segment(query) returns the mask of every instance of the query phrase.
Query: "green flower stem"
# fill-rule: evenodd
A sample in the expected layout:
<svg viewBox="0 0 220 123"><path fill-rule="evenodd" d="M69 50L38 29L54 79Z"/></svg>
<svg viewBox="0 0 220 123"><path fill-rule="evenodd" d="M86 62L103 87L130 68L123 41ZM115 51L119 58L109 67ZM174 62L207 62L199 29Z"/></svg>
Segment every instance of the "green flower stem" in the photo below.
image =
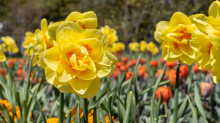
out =
<svg viewBox="0 0 220 123"><path fill-rule="evenodd" d="M88 123L88 100L85 98L83 98L83 119L84 123Z"/></svg>
<svg viewBox="0 0 220 123"><path fill-rule="evenodd" d="M173 123L177 123L178 117L178 105L179 91L179 70L180 64L178 60L177 63L176 78L175 88L174 97L174 110L173 119Z"/></svg>
<svg viewBox="0 0 220 123"><path fill-rule="evenodd" d="M59 112L59 123L63 123L63 114L64 100L64 95L61 91L60 94L60 99Z"/></svg>

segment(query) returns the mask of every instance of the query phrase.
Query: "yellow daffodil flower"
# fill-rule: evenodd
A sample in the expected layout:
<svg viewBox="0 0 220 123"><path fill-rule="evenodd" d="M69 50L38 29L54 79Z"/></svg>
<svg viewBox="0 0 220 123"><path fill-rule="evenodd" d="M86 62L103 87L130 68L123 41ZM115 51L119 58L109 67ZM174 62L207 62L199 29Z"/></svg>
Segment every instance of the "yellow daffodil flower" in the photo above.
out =
<svg viewBox="0 0 220 123"><path fill-rule="evenodd" d="M189 43L192 48L197 52L196 59L197 64L201 65L200 66L200 69L204 69L205 68L208 70L212 70L213 81L216 83L220 80L220 72L219 74L220 67L219 62L220 64L220 59L219 55L220 51L220 8L220 3L219 1L215 1L210 5L209 10L209 17L198 18L194 17L191 19L195 22L196 26L200 29L195 30L192 36L192 41Z"/></svg>
<svg viewBox="0 0 220 123"><path fill-rule="evenodd" d="M68 21L63 23L59 26L56 39L57 45L53 47L42 52L39 57L41 66L45 69L45 73L48 82L58 88L61 92L66 93L71 93L69 92L75 93L80 96L84 98L90 98L94 97L97 93L99 89L100 83L100 78L108 76L113 72L116 67L117 58L111 53L107 49L108 45L108 41L106 37L100 30L94 29L89 29L85 30L78 24L71 21Z"/></svg>
<svg viewBox="0 0 220 123"><path fill-rule="evenodd" d="M129 43L129 49L134 52L138 52L139 48L139 43L135 42L131 43Z"/></svg>
<svg viewBox="0 0 220 123"><path fill-rule="evenodd" d="M35 34L31 32L26 32L26 36L23 43L23 47L27 50L24 51L24 53L26 56L29 52L30 54L31 55L35 54L33 52L33 48L36 44L37 43L37 39Z"/></svg>
<svg viewBox="0 0 220 123"><path fill-rule="evenodd" d="M147 47L147 45L146 41L141 41L140 44L140 50L143 52L145 52Z"/></svg>
<svg viewBox="0 0 220 123"><path fill-rule="evenodd" d="M147 46L147 50L151 52L153 52L153 51L156 46L153 42L149 42Z"/></svg>
<svg viewBox="0 0 220 123"><path fill-rule="evenodd" d="M14 53L18 53L19 51L18 47L17 47L15 42L13 38L8 36L4 37L2 37L1 40L3 41L2 45L3 51L10 53L8 54Z"/></svg>
<svg viewBox="0 0 220 123"><path fill-rule="evenodd" d="M97 28L98 22L97 23L97 18L96 14L92 11L82 13L74 11L75 12L70 13L65 20L66 21L55 22L57 23L51 23L48 27L48 33L53 40L56 40L56 35L59 30L57 30L62 23L69 21L79 24L83 29L93 29ZM70 24L69 26L71 26Z"/></svg>
<svg viewBox="0 0 220 123"><path fill-rule="evenodd" d="M152 52L153 56L154 55L159 53L159 48L157 47L155 47Z"/></svg>
<svg viewBox="0 0 220 123"><path fill-rule="evenodd" d="M178 60L179 60L188 65L190 65L195 61L195 57L196 53L189 44L190 40L191 42L191 37L194 30L198 28L190 21L190 19L186 15L180 12L175 12L177 13L174 13L170 20L170 22L164 21L159 22L156 26L156 30L154 34L155 39L164 46L163 47L162 56L166 61L171 62Z"/></svg>
<svg viewBox="0 0 220 123"><path fill-rule="evenodd" d="M117 33L116 30L111 28L107 25L103 26L105 27L101 27L101 31L105 34L108 40L108 43L111 47L117 40L118 42L118 37L116 33Z"/></svg>
<svg viewBox="0 0 220 123"><path fill-rule="evenodd" d="M113 45L111 49L111 52L116 53L123 51L125 46L124 45L123 43L119 42L114 44Z"/></svg>

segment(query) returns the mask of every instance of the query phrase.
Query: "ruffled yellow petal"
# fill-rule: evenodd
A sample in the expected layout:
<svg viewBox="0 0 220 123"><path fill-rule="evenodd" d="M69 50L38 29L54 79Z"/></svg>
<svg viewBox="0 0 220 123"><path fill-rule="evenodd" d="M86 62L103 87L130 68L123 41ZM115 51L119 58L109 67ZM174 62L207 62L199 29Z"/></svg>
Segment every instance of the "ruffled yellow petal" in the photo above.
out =
<svg viewBox="0 0 220 123"><path fill-rule="evenodd" d="M172 27L174 27L180 24L188 25L192 24L191 23L190 19L183 13L181 12L177 12L173 14L170 20L169 26Z"/></svg>
<svg viewBox="0 0 220 123"><path fill-rule="evenodd" d="M195 61L195 59L193 59L186 55L181 55L179 58L181 61L182 62L187 65L189 66L193 64Z"/></svg>
<svg viewBox="0 0 220 123"><path fill-rule="evenodd" d="M156 27L156 31L154 32L154 36L156 40L160 43L164 42L163 41L160 37L160 36L162 33L163 32L169 28L169 22L165 21L160 21L162 22L157 23Z"/></svg>
<svg viewBox="0 0 220 123"><path fill-rule="evenodd" d="M60 59L59 55L60 53L58 46L55 46L51 48L47 50L46 50L43 57L44 57L44 61L47 66L51 69L55 71L56 71L57 67L59 63Z"/></svg>

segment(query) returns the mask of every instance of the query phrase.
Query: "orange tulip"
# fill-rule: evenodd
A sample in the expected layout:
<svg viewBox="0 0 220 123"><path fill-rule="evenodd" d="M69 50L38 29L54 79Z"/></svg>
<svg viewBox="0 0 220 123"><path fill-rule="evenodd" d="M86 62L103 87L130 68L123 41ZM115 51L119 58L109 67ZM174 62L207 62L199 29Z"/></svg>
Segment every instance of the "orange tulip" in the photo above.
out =
<svg viewBox="0 0 220 123"><path fill-rule="evenodd" d="M19 63L23 65L25 64L25 59L21 58L20 60L19 58Z"/></svg>
<svg viewBox="0 0 220 123"><path fill-rule="evenodd" d="M207 74L207 72L208 72L206 68L201 70L203 71L202 72L205 74Z"/></svg>
<svg viewBox="0 0 220 123"><path fill-rule="evenodd" d="M116 66L119 68L124 65L123 62L117 62Z"/></svg>
<svg viewBox="0 0 220 123"><path fill-rule="evenodd" d="M128 70L128 66L126 65L122 65L120 68L120 70L124 72Z"/></svg>
<svg viewBox="0 0 220 123"><path fill-rule="evenodd" d="M172 92L170 88L171 87L165 87L161 86L163 87L158 87L158 89L156 91L156 98L158 101L160 97L162 94L163 99L162 104L165 104L165 101L167 104L172 97Z"/></svg>
<svg viewBox="0 0 220 123"><path fill-rule="evenodd" d="M146 58L141 58L141 59L140 63L143 64L144 64L146 60L144 59Z"/></svg>
<svg viewBox="0 0 220 123"><path fill-rule="evenodd" d="M18 76L22 76L23 70L24 69L19 69L18 71L17 69L17 74Z"/></svg>
<svg viewBox="0 0 220 123"><path fill-rule="evenodd" d="M19 69L23 69L21 68L23 67L20 63L18 67Z"/></svg>
<svg viewBox="0 0 220 123"><path fill-rule="evenodd" d="M210 94L212 88L212 84L207 82L202 82L200 86L201 91L201 95L205 97L208 97Z"/></svg>
<svg viewBox="0 0 220 123"><path fill-rule="evenodd" d="M166 62L165 65L166 63L166 67L171 69L174 68L175 64L174 62Z"/></svg>
<svg viewBox="0 0 220 123"><path fill-rule="evenodd" d="M199 71L199 65L195 64L193 67L193 71L194 73L198 73Z"/></svg>
<svg viewBox="0 0 220 123"><path fill-rule="evenodd" d="M148 79L148 75L149 77L148 73L145 72L144 75L144 80L147 81Z"/></svg>
<svg viewBox="0 0 220 123"><path fill-rule="evenodd" d="M169 72L169 78L172 86L175 88L176 80L176 70L171 69ZM179 76L179 83L181 83L181 73Z"/></svg>
<svg viewBox="0 0 220 123"><path fill-rule="evenodd" d="M4 74L5 76L5 69L3 68L1 69L0 67L0 70L3 76Z"/></svg>
<svg viewBox="0 0 220 123"><path fill-rule="evenodd" d="M126 75L126 80L130 79L132 77L133 73L134 72L127 72Z"/></svg>
<svg viewBox="0 0 220 123"><path fill-rule="evenodd" d="M8 62L8 67L13 67L14 63L13 59L9 59Z"/></svg>
<svg viewBox="0 0 220 123"><path fill-rule="evenodd" d="M154 60L155 61L151 61L149 62L150 66L152 66L156 68L158 67L158 61Z"/></svg>
<svg viewBox="0 0 220 123"><path fill-rule="evenodd" d="M181 65L179 69L180 71L181 76L182 78L186 78L188 74L188 67L184 65Z"/></svg>
<svg viewBox="0 0 220 123"><path fill-rule="evenodd" d="M162 57L160 60L162 64L165 64L166 62Z"/></svg>
<svg viewBox="0 0 220 123"><path fill-rule="evenodd" d="M117 67L111 76L117 79L118 77L118 75L120 72L118 69Z"/></svg>
<svg viewBox="0 0 220 123"><path fill-rule="evenodd" d="M121 57L121 61L125 63L127 63L128 59L127 57Z"/></svg>
<svg viewBox="0 0 220 123"><path fill-rule="evenodd" d="M159 77L162 73L163 69L161 69L157 70L157 72L155 73L155 77L158 78L159 78ZM168 80L169 77L168 72L166 69L165 74L163 78L163 80Z"/></svg>

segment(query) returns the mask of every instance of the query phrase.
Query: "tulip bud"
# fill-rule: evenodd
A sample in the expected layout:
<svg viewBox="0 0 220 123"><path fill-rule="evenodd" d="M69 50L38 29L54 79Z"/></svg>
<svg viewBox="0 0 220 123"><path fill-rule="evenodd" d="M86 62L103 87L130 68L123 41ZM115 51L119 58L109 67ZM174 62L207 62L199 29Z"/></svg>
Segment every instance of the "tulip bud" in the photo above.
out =
<svg viewBox="0 0 220 123"><path fill-rule="evenodd" d="M176 70L171 69L169 72L169 77L172 87L174 87L175 89L176 79ZM179 76L179 84L181 84L181 73Z"/></svg>
<svg viewBox="0 0 220 123"><path fill-rule="evenodd" d="M199 71L199 65L195 64L193 67L193 71L194 73L198 73Z"/></svg>
<svg viewBox="0 0 220 123"><path fill-rule="evenodd" d="M127 63L128 59L127 57L121 57L121 61L125 63Z"/></svg>
<svg viewBox="0 0 220 123"><path fill-rule="evenodd" d="M156 91L156 98L158 101L160 97L162 94L163 99L162 103L163 105L166 101L167 104L172 97L172 92L170 88L171 87L165 87L161 86L163 87L158 87L158 89Z"/></svg>
<svg viewBox="0 0 220 123"><path fill-rule="evenodd" d="M165 63L167 68L171 69L174 68L175 64L174 62L167 62Z"/></svg>
<svg viewBox="0 0 220 123"><path fill-rule="evenodd" d="M117 62L116 66L119 68L124 65L123 62Z"/></svg>
<svg viewBox="0 0 220 123"><path fill-rule="evenodd" d="M141 58L141 59L140 63L143 64L144 64L146 60L144 59L146 58Z"/></svg>
<svg viewBox="0 0 220 123"><path fill-rule="evenodd" d="M158 67L158 61L154 60L155 61L151 61L149 62L150 66L152 66L156 68Z"/></svg>
<svg viewBox="0 0 220 123"><path fill-rule="evenodd" d="M147 81L148 79L148 75L149 77L148 73L145 72L144 75L144 80Z"/></svg>
<svg viewBox="0 0 220 123"><path fill-rule="evenodd" d="M162 73L163 69L161 69L157 70L157 72L155 73L155 77L158 78L159 78L159 77ZM168 71L166 69L165 74L163 78L163 80L167 80L169 78Z"/></svg>
<svg viewBox="0 0 220 123"><path fill-rule="evenodd" d="M182 78L186 78L188 74L188 67L184 65L180 66L180 70L179 68L180 72Z"/></svg>
<svg viewBox="0 0 220 123"><path fill-rule="evenodd" d="M212 84L207 82L202 82L200 86L201 91L201 95L204 97L208 97L210 94L212 88Z"/></svg>
<svg viewBox="0 0 220 123"><path fill-rule="evenodd" d="M134 72L127 72L126 75L126 80L130 79L132 77L133 73Z"/></svg>

